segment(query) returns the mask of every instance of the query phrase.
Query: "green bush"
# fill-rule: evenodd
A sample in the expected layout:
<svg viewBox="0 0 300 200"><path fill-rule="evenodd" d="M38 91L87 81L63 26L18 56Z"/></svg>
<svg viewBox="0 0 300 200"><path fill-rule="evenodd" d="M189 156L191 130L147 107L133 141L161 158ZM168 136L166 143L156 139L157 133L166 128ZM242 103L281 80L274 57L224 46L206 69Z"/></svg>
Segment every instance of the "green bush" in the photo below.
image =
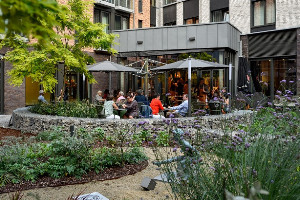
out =
<svg viewBox="0 0 300 200"><path fill-rule="evenodd" d="M75 102L58 102L54 104L50 104L40 103L36 104L30 108L31 112L40 114L45 115L54 115L70 117L91 118L96 118L98 117L98 113L95 105L91 104L87 101L77 101Z"/></svg>
<svg viewBox="0 0 300 200"><path fill-rule="evenodd" d="M124 164L137 163L148 159L140 149L134 148L127 148L126 151L122 150L105 147L98 148L94 148L94 141L95 137L103 137L101 129L94 130L92 134L90 134L83 130L78 130L74 136L72 137L63 133L57 129L52 131L39 134L38 140L49 141L46 143L37 142L39 143L22 144L18 143L14 144L4 145L0 147L0 187L9 183L18 183L24 180L27 181L34 181L42 176L49 176L54 178L58 178L66 176L74 176L79 177L91 171L99 172L101 170L108 167L121 166Z"/></svg>

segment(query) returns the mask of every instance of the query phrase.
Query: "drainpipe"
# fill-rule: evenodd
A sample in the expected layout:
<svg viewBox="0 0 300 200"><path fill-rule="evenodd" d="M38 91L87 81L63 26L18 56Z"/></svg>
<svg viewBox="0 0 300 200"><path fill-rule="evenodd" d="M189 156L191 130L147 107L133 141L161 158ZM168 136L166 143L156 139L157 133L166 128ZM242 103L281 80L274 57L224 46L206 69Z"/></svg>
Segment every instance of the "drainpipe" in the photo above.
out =
<svg viewBox="0 0 300 200"><path fill-rule="evenodd" d="M135 29L135 0L133 0L133 29Z"/></svg>

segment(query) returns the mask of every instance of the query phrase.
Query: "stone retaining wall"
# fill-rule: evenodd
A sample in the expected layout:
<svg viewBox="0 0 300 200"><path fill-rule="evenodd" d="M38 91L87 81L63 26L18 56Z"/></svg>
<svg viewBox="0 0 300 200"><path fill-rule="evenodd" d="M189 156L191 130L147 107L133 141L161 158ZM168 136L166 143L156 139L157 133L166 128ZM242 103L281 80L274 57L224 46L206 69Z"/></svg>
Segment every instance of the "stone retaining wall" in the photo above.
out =
<svg viewBox="0 0 300 200"><path fill-rule="evenodd" d="M53 127L58 126L62 127L62 130L69 131L71 125L73 125L77 128L84 128L88 130L91 130L97 127L101 127L105 132L114 133L118 128L123 127L129 125L134 125L146 121L155 128L163 129L168 127L171 119L134 119L129 120L121 119L116 119L112 120L106 119L84 118L67 117L57 116L42 115L36 114L30 112L28 107L24 108L20 108L13 111L13 127L17 129L21 130L25 132L38 133L42 131L49 130ZM245 125L249 124L252 118L252 111L239 111L234 113L230 114L210 116L205 116L197 118L193 117L181 118L173 119L172 118L172 122L177 122L179 127L192 127L196 125L204 129L223 129L227 126L236 127L240 124L244 124Z"/></svg>

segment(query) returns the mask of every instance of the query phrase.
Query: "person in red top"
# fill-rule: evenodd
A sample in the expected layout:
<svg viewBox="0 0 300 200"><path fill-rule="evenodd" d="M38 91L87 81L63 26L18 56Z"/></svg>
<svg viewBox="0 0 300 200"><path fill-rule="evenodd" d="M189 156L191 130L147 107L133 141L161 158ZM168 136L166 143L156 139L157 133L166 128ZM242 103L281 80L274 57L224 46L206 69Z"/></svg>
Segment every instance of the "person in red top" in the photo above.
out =
<svg viewBox="0 0 300 200"><path fill-rule="evenodd" d="M164 118L163 116L159 115L159 111L162 110L164 110L164 106L163 108L161 101L160 100L160 95L158 94L156 94L152 97L154 97L151 102L150 104L151 110L152 108L153 118Z"/></svg>

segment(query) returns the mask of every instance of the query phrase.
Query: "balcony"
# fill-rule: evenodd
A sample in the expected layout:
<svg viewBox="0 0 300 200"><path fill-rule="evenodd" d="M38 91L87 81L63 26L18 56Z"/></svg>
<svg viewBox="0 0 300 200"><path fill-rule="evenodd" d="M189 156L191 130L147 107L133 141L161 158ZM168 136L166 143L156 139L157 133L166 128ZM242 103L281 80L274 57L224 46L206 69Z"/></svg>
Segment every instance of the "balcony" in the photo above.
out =
<svg viewBox="0 0 300 200"><path fill-rule="evenodd" d="M115 0L95 0L95 3L100 4L111 7L115 7Z"/></svg>
<svg viewBox="0 0 300 200"><path fill-rule="evenodd" d="M133 7L133 0L115 0L115 7L116 5L115 9L118 10L129 13L133 13L134 12Z"/></svg>

